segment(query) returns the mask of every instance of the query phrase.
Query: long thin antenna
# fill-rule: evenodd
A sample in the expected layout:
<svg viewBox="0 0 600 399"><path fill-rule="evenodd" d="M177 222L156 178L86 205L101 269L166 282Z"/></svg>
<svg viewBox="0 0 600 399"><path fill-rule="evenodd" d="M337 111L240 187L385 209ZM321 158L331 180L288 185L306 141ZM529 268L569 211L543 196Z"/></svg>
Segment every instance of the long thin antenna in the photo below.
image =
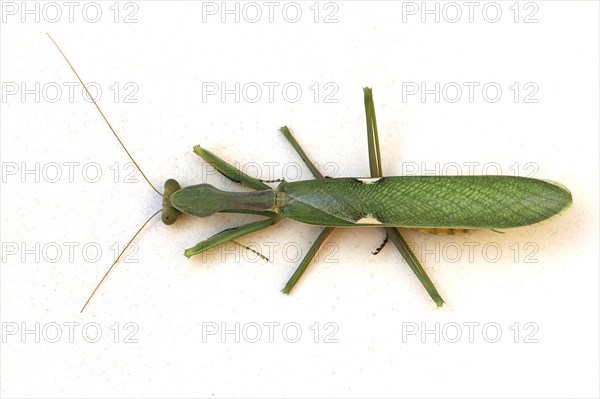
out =
<svg viewBox="0 0 600 399"><path fill-rule="evenodd" d="M140 172L146 181L158 195L162 197L162 193L153 185L127 149L101 109L91 94L81 78L65 54L48 32L47 35L52 42L61 54L75 75L87 94L119 143L122 147L128 156ZM157 211L146 220L124 247L95 288L85 303L80 312L83 312L100 287L106 280L118 262L125 251L133 241L140 233L144 228L162 209Z"/></svg>
<svg viewBox="0 0 600 399"><path fill-rule="evenodd" d="M125 246L97 285L85 303L80 312L81 313L83 312L100 287L108 277L114 268L125 251L133 241L143 229L156 215L162 211L162 209L160 209L147 219Z"/></svg>
<svg viewBox="0 0 600 399"><path fill-rule="evenodd" d="M116 132L93 97L75 69L65 54L62 50L50 35L48 32L47 35L58 50L61 54L85 90L87 94L91 100L114 135L131 160L140 172L144 178L157 194L162 197L162 193L158 190L157 190L144 173L125 146Z"/></svg>

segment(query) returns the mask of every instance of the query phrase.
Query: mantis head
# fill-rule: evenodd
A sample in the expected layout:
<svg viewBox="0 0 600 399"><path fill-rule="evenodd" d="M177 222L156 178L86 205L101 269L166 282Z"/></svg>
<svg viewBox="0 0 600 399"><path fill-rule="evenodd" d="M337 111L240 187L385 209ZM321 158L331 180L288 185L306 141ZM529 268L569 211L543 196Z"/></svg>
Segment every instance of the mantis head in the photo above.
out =
<svg viewBox="0 0 600 399"><path fill-rule="evenodd" d="M180 190L181 188L180 184L174 179L169 179L164 182L163 203L162 218L162 222L166 225L170 225L174 223L181 214L179 210L174 207L171 201L171 195L175 192Z"/></svg>

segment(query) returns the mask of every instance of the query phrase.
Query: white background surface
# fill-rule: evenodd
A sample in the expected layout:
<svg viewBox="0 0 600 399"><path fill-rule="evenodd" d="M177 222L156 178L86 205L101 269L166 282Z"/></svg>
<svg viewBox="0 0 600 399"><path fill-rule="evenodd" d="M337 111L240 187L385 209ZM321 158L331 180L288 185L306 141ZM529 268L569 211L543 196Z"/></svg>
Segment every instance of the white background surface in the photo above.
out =
<svg viewBox="0 0 600 399"><path fill-rule="evenodd" d="M225 396L598 397L598 368L598 2L521 2L516 24L513 2L498 2L502 15L496 24L485 21L480 2L469 23L468 8L458 2L463 19L453 24L454 10L439 2L441 21L403 13L403 3L322 2L317 24L311 2L299 3L303 14L298 24L285 21L280 3L270 24L266 5L259 23L202 15L202 3L135 2L137 23L121 22L134 9L121 3L116 24L113 2L99 2L101 21L92 24L83 18L79 2L70 24L66 5L59 3L62 20L49 24L54 12L39 2L41 19L5 14L2 26L2 167L5 174L16 165L16 174L2 177L2 394L7 397L221 397ZM496 162L504 173L528 175L527 162L537 165L536 177L560 181L572 191L575 205L568 213L541 225L498 234L487 230L453 238L406 232L447 304L438 310L392 244L376 257L369 254L384 238L381 229L335 230L326 248L289 297L279 292L300 261L295 248L305 253L320 229L287 221L240 241L256 243L271 260L269 264L237 249L187 260L181 251L219 231L253 219L245 216L219 215L206 219L184 218L169 228L155 219L138 240L137 263L121 263L83 314L78 310L113 259L112 244L125 242L162 201L138 176L139 184L124 182L126 156L77 84L71 101L65 83L77 81L44 32L52 33L86 82L97 82L103 93L99 103L144 171L158 187L170 176L187 185L206 181L231 190L237 186L209 173L191 149L197 143L246 168L258 165L264 178L292 178L300 161L276 129L288 123L315 162L336 164L338 176L368 176L362 86L374 88L385 175L400 175L416 165L418 174L455 164L478 162L477 173ZM271 103L266 88L259 102L202 95L205 83L279 83ZM464 96L456 103L415 95L402 100L405 83L461 84ZM499 102L485 101L480 87L491 82L503 88ZM303 89L299 102L285 101L280 90L288 82ZM98 164L103 176L94 184L83 179L83 165ZM95 263L83 257L83 246L100 246L103 256ZM537 103L524 103L528 82L538 85ZM335 104L323 101L325 83L336 85ZM138 86L137 103L125 102L129 82ZM21 99L22 88L33 89L40 84L40 101L30 94ZM464 82L479 83L471 103ZM301 328L302 337L294 344L295 329L282 330L285 325ZM516 81L521 89L517 103L510 88ZM322 90L318 102L310 88L317 82ZM69 181L67 162L75 162L73 182ZM116 161L121 171L115 184L111 167ZM41 179L22 171L38 166ZM335 9L337 23L322 22ZM537 23L522 22L534 10ZM56 87L62 87L60 99L51 102ZM221 335L222 328L236 329L241 333ZM59 164L62 178L50 183ZM205 332L216 325L220 331L212 336ZM252 344L258 325L263 336ZM268 162L277 162L270 176ZM270 339L268 323L276 324Z"/></svg>

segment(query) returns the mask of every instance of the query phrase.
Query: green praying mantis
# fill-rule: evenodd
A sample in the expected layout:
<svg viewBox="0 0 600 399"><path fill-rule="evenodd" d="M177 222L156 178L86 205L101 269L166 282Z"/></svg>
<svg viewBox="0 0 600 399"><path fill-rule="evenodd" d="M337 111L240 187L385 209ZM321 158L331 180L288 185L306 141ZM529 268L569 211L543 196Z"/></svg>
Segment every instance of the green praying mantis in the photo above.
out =
<svg viewBox="0 0 600 399"><path fill-rule="evenodd" d="M502 229L525 226L540 222L560 213L573 204L570 190L555 182L515 176L383 176L379 140L372 88L363 88L367 131L370 178L328 178L322 175L308 157L287 126L279 129L314 176L314 180L291 182L281 181L276 188L248 175L206 149L195 145L194 152L226 177L254 191L246 192L226 192L208 184L200 184L182 188L176 180L168 179L164 184L164 192L160 193L151 183L126 148L66 56L54 40L48 35L72 70L112 132L147 182L162 198L163 208L152 215L140 228L124 248L98 284L80 311L84 310L129 245L152 218L162 211L162 222L167 225L174 224L182 214L201 217L207 217L216 213L234 213L258 215L261 220L223 231L185 250L184 254L188 258L228 242L239 244L235 240L274 225L284 218L324 227L283 289L282 293L289 294L295 286L328 236L338 227L379 227L385 230L386 240L375 253L390 239L438 307L442 306L444 301L398 228L408 228L434 233L446 232L450 234L477 229Z"/></svg>

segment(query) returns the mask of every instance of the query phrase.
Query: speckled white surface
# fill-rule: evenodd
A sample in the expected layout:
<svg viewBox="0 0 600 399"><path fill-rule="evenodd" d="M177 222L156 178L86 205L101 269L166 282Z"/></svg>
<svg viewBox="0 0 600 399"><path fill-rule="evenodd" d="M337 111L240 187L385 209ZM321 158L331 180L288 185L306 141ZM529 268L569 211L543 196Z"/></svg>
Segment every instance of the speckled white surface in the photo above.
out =
<svg viewBox="0 0 600 399"><path fill-rule="evenodd" d="M68 8L58 23L21 21L6 8L1 29L3 93L1 127L2 168L1 390L4 397L230 397L234 396L409 397L598 397L598 69L598 2L551 2L521 3L517 24L511 2L500 3L501 21L491 24L482 17L483 3L475 8L471 24L464 4L461 22L449 23L456 9L439 2L440 23L407 13L422 3L404 3L321 2L316 24L313 3L298 3L303 15L297 24L282 19L283 2L274 8L273 23L268 22L268 8L261 2L262 20L250 24L255 8L240 3L241 23L209 15L202 21L202 3L138 1L137 23L113 23L112 2L98 3L103 15L97 24L82 19L83 2L74 12L74 23L68 23ZM128 160L91 104L84 101L77 85L71 102L67 83L76 80L44 32L52 33L86 82L96 82L102 91L101 106L147 175L157 186L170 176L187 185L204 181L233 190L236 186L211 173L190 150L197 143L265 178L307 178L309 173L276 130L289 124L311 157L333 175L368 177L362 86L374 87L385 174L445 172L459 166L463 173L475 161L478 174L492 168L559 181L572 190L575 206L570 212L540 226L497 233L486 231L451 238L406 232L447 304L438 310L391 244L375 257L370 254L384 236L380 229L338 230L289 298L279 292L318 232L316 228L287 221L245 239L271 258L269 264L235 248L187 261L182 250L226 227L235 226L252 218L229 215L200 219L185 218L170 228L154 221L138 240L137 262L120 264L83 315L78 310L112 260L115 242L124 243L161 201L144 182L126 183ZM431 88L439 81L442 98L409 96L403 102L403 87L418 87L423 81ZM223 83L242 90L239 104L229 94L224 102L202 90ZM498 102L485 101L480 88L489 83L503 90ZM287 84L290 98L295 87L303 90L298 102L287 101L281 89ZM22 88L33 89L38 82L40 101L31 93L21 100ZM118 21L136 9L121 3ZM455 87L463 87L463 98L452 104ZM468 82L476 82L473 102L468 101ZM250 103L257 87L263 88L263 98ZM53 19L52 10L40 2L40 12ZM336 23L322 23L325 16L335 11ZM539 23L522 23L533 11ZM99 247L103 255L97 262L89 261ZM40 178L24 172L38 166ZM96 183L90 181L97 169L103 173ZM125 102L128 93L138 102Z"/></svg>

